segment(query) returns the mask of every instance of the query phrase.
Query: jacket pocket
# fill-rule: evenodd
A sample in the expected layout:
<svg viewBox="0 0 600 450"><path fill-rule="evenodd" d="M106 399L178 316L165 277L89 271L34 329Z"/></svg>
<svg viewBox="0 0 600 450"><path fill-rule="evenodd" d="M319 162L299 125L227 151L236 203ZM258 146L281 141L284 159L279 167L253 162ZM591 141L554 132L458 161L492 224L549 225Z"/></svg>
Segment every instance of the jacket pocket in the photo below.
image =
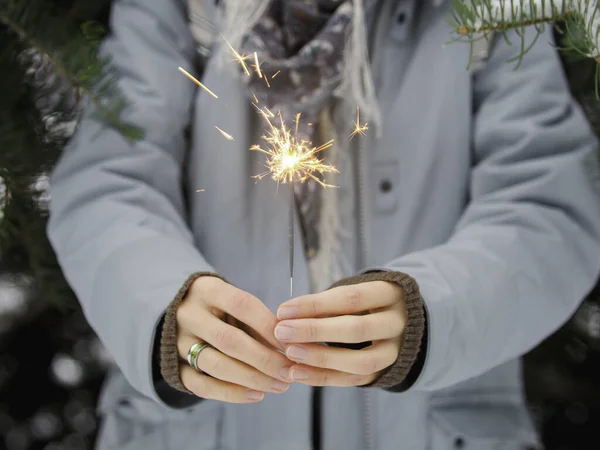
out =
<svg viewBox="0 0 600 450"><path fill-rule="evenodd" d="M429 413L429 425L430 429L428 450L537 450L541 447L534 431L527 411L523 405L510 403L469 402L456 399L456 401L432 406Z"/></svg>
<svg viewBox="0 0 600 450"><path fill-rule="evenodd" d="M218 432L223 413L223 405L215 401L203 400L188 408L182 409L172 409L142 395L128 384L121 375L110 379L104 388L99 404L99 412L101 423L96 450L161 450L173 448L180 450L213 450L217 448L219 439Z"/></svg>

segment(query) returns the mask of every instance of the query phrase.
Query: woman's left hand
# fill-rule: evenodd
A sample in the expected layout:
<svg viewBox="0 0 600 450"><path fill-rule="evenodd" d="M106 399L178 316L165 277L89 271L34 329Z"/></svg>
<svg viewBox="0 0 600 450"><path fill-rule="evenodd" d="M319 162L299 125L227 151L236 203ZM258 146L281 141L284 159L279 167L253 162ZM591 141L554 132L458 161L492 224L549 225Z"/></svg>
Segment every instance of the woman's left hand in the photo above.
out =
<svg viewBox="0 0 600 450"><path fill-rule="evenodd" d="M320 293L291 299L280 306L277 314L280 321L275 330L275 337L286 346L286 356L296 363L289 371L293 381L314 386L358 386L370 384L379 378L383 370L395 362L399 354L407 318L403 289L398 284L382 281L376 281L334 288ZM317 343L342 343L355 344L372 341L370 346L357 350L322 345Z"/></svg>

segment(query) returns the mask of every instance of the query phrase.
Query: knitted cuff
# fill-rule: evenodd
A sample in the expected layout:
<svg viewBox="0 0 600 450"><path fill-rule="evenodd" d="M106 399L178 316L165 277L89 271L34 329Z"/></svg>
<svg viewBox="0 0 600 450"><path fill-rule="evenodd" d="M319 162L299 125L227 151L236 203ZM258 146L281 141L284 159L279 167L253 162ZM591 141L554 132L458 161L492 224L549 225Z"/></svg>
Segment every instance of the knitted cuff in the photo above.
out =
<svg viewBox="0 0 600 450"><path fill-rule="evenodd" d="M210 276L222 279L223 278L213 273L207 272L199 272L191 275L180 289L166 311L161 334L160 355L160 365L161 375L168 385L180 391L190 394L192 394L183 384L180 377L180 359L177 347L177 328L176 313L177 309L185 297L194 281L203 276Z"/></svg>
<svg viewBox="0 0 600 450"><path fill-rule="evenodd" d="M364 387L390 388L399 384L405 379L416 359L419 352L424 332L425 324L424 307L417 282L409 275L399 272L372 272L365 274L347 278L336 283L331 288L376 281L384 281L396 283L404 289L404 301L407 312L407 320L400 352L396 361L384 371L382 375L374 382Z"/></svg>

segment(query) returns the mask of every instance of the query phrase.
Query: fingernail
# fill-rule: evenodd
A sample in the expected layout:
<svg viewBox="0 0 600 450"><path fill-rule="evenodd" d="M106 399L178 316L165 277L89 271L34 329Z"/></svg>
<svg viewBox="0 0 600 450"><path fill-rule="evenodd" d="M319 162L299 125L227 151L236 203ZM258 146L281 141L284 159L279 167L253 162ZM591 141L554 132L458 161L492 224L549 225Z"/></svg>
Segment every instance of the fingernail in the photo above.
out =
<svg viewBox="0 0 600 450"><path fill-rule="evenodd" d="M285 367L281 369L279 373L281 377L287 380L290 380L291 382L290 371L290 367Z"/></svg>
<svg viewBox="0 0 600 450"><path fill-rule="evenodd" d="M261 401L264 397L264 393L259 391L251 391L251 390L247 392L247 397L249 400L256 401Z"/></svg>
<svg viewBox="0 0 600 450"><path fill-rule="evenodd" d="M283 306L278 309L277 313L277 317L282 320L285 319L289 319L297 317L297 316L299 312L299 308L294 306Z"/></svg>
<svg viewBox="0 0 600 450"><path fill-rule="evenodd" d="M293 339L296 333L295 329L291 327L282 325L278 325L275 329L275 336L277 339L286 340Z"/></svg>
<svg viewBox="0 0 600 450"><path fill-rule="evenodd" d="M300 346L292 345L293 346L289 346L286 353L289 358L296 361L303 361L307 360L308 356L308 350L305 348Z"/></svg>
<svg viewBox="0 0 600 450"><path fill-rule="evenodd" d="M290 371L291 376L293 380L304 380L308 379L308 372L304 369L300 369L292 368Z"/></svg>
<svg viewBox="0 0 600 450"><path fill-rule="evenodd" d="M277 380L274 380L271 385L271 387L274 391L282 393L287 391L289 388L291 386L287 383L282 382Z"/></svg>

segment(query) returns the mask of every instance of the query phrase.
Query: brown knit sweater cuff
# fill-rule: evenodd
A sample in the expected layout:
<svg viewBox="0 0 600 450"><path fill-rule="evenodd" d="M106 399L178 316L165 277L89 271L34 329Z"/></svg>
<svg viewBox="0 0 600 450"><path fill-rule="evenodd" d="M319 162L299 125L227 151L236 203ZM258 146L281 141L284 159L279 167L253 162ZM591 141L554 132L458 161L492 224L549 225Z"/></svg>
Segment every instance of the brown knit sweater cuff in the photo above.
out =
<svg viewBox="0 0 600 450"><path fill-rule="evenodd" d="M400 352L396 361L384 371L382 375L374 382L364 387L389 388L398 385L405 379L418 355L423 337L425 325L424 307L417 282L407 274L399 272L373 272L348 278L335 283L332 287L344 286L376 281L384 281L396 283L404 289L404 300L407 312L407 321Z"/></svg>
<svg viewBox="0 0 600 450"><path fill-rule="evenodd" d="M182 286L174 299L170 304L166 312L161 335L160 354L160 363L161 375L168 385L180 391L190 394L192 394L183 384L180 377L180 359L177 347L177 328L176 313L177 309L185 297L194 281L203 276L210 276L224 279L214 273L206 272L198 272L191 275Z"/></svg>

